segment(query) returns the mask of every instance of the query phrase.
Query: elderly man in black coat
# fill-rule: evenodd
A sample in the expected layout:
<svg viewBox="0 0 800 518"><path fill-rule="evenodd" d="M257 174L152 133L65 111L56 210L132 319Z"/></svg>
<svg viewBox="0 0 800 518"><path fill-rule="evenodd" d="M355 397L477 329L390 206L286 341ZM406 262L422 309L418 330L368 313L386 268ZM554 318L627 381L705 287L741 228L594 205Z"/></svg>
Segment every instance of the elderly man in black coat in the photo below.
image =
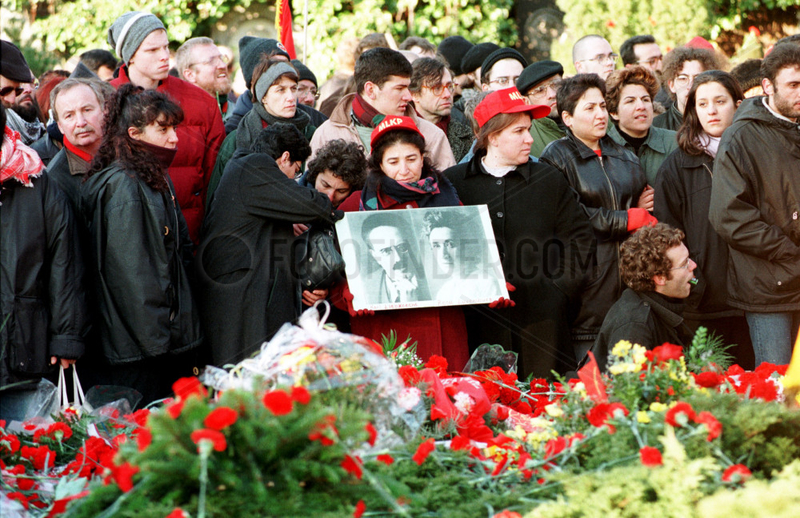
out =
<svg viewBox="0 0 800 518"><path fill-rule="evenodd" d="M286 124L274 124L263 130L250 149L239 149L226 167L218 188L213 195L203 226L197 260L201 299L201 312L207 340L215 365L234 363L250 356L286 322L294 321L299 315L301 290L292 274L290 253L294 236L292 224L296 223L333 222L342 214L334 211L327 196L313 189L298 185L292 178L299 172L299 165L311 154L308 143L296 127Z"/></svg>

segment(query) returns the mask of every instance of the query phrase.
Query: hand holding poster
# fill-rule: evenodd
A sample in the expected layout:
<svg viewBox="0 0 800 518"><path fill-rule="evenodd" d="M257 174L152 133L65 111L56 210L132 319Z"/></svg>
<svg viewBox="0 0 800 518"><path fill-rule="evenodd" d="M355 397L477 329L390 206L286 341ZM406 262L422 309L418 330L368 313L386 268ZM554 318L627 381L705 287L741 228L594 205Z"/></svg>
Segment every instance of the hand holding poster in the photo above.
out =
<svg viewBox="0 0 800 518"><path fill-rule="evenodd" d="M486 205L475 206L357 212L348 213L336 226L343 257L347 265L346 274L350 289L354 296L353 305L355 310L365 309L378 310L489 303L503 297L509 297Z"/></svg>

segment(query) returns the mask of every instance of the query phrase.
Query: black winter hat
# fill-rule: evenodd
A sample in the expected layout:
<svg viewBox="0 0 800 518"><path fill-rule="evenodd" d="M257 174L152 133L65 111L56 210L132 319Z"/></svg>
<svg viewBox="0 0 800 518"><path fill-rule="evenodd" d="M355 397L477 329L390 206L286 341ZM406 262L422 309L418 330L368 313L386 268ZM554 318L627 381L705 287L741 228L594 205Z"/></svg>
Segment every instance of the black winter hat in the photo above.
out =
<svg viewBox="0 0 800 518"><path fill-rule="evenodd" d="M498 61L505 59L514 59L520 62L524 68L528 65L527 61L517 50L510 48L499 48L487 56L481 64L481 77L487 74Z"/></svg>
<svg viewBox="0 0 800 518"><path fill-rule="evenodd" d="M474 45L464 56L461 62L461 67L462 73L470 73L481 67L483 62L491 53L500 48L499 45L489 42L485 42Z"/></svg>
<svg viewBox="0 0 800 518"><path fill-rule="evenodd" d="M732 69L730 73L739 83L744 93L745 92L753 87L761 86L763 76L761 73L761 69L762 59L750 59L741 63Z"/></svg>
<svg viewBox="0 0 800 518"><path fill-rule="evenodd" d="M284 55L289 60L291 58L283 45L277 40L269 38L262 38L250 36L245 36L240 39L238 44L239 52L239 62L245 81L247 88L250 89L252 76L255 68L264 54L269 54L276 50L278 54Z"/></svg>
<svg viewBox="0 0 800 518"><path fill-rule="evenodd" d="M462 36L450 36L441 41L437 49L440 54L446 59L450 68L456 76L460 75L464 73L461 67L461 62L463 58L474 45Z"/></svg>
<svg viewBox="0 0 800 518"><path fill-rule="evenodd" d="M69 77L72 78L79 78L92 79L99 80L99 77L92 71L82 62L79 62Z"/></svg>
<svg viewBox="0 0 800 518"><path fill-rule="evenodd" d="M516 82L517 89L525 96L528 91L539 83L555 75L563 75L564 71L563 66L559 63L554 61L547 60L534 63L525 68Z"/></svg>
<svg viewBox="0 0 800 518"><path fill-rule="evenodd" d="M0 75L10 80L22 83L30 83L33 79L33 75L23 55L18 47L12 43L4 40L0 40Z"/></svg>
<svg viewBox="0 0 800 518"><path fill-rule="evenodd" d="M308 80L314 83L315 86L319 87L315 74L306 66L300 61L295 59L290 62L295 68L298 72L299 80Z"/></svg>

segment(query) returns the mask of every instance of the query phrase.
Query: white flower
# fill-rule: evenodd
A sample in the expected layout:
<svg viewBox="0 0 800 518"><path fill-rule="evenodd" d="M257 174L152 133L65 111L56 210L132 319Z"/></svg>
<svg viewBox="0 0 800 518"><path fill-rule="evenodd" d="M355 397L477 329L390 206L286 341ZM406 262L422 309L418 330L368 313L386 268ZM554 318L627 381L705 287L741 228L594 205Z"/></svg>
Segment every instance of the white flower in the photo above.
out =
<svg viewBox="0 0 800 518"><path fill-rule="evenodd" d="M455 406L462 414L468 414L471 410L474 404L473 398L467 394L463 392L459 392L454 396Z"/></svg>
<svg viewBox="0 0 800 518"><path fill-rule="evenodd" d="M405 411L410 411L420 403L421 395L421 391L415 387L407 387L402 389L398 396L398 403Z"/></svg>

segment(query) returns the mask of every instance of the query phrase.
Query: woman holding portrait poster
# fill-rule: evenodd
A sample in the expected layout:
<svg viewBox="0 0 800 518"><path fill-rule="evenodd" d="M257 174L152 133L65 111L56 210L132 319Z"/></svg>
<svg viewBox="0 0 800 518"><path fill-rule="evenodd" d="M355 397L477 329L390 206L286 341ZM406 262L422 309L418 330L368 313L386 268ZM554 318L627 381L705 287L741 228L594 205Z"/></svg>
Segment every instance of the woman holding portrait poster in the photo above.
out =
<svg viewBox="0 0 800 518"><path fill-rule="evenodd" d="M369 172L363 191L354 192L339 208L344 211L384 211L425 207L460 206L456 191L448 180L433 168L426 156L424 138L411 117L389 116L376 126L371 136L371 155L369 161ZM425 362L433 355L446 357L450 369L461 370L469 359L463 310L459 307L434 307L377 311L353 311L349 289L345 288L344 296L352 316L351 320L352 332L378 341L392 330L397 333L399 343L408 337L417 342L417 353ZM381 302L411 302L427 297L427 286L418 263L411 255L411 248L403 228L405 219L399 213L395 218L388 215L366 220L373 220L370 227L361 230L371 255L382 269L380 278L370 283L380 288Z"/></svg>

